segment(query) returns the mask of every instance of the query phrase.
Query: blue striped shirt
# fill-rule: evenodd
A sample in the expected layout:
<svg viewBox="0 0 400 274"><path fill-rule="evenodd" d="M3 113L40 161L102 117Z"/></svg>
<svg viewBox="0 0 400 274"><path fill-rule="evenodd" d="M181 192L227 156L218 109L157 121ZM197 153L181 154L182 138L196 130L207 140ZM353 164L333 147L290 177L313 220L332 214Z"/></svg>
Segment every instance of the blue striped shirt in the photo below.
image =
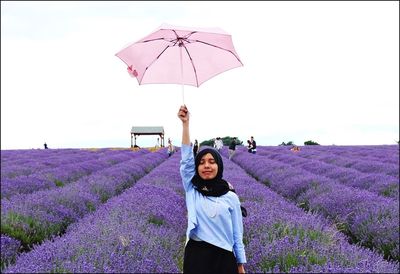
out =
<svg viewBox="0 0 400 274"><path fill-rule="evenodd" d="M186 242L191 238L195 240L202 240L216 246L229 251L234 252L236 259L238 263L246 263L246 259L243 241L243 225L239 199L235 192L230 191L219 197L205 196L196 190L191 182L191 180L195 174L195 167L193 151L190 145L182 144L181 152L182 158L180 164L180 172L186 195L186 204L188 212L188 225L186 235L187 237Z"/></svg>

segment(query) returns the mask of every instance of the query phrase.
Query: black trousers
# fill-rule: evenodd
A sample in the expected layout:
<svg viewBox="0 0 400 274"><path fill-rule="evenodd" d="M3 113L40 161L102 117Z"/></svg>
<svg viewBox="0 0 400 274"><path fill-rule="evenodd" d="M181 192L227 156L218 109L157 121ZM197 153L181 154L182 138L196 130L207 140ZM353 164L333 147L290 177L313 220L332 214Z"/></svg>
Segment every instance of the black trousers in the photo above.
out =
<svg viewBox="0 0 400 274"><path fill-rule="evenodd" d="M183 269L183 273L203 273L201 274L213 273L220 274L225 273L227 274L238 273L238 269L236 259L233 253L224 249L215 246L203 241L195 241L190 239L185 247Z"/></svg>

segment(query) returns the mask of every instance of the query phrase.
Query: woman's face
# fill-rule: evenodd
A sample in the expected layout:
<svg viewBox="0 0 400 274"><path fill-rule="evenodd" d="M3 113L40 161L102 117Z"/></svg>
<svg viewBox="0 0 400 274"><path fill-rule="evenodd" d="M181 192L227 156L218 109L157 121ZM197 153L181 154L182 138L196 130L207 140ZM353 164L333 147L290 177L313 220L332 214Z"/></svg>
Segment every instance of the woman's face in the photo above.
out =
<svg viewBox="0 0 400 274"><path fill-rule="evenodd" d="M200 163L198 167L198 173L200 177L204 180L209 180L215 178L218 172L218 166L216 162L211 153L207 153L201 158Z"/></svg>

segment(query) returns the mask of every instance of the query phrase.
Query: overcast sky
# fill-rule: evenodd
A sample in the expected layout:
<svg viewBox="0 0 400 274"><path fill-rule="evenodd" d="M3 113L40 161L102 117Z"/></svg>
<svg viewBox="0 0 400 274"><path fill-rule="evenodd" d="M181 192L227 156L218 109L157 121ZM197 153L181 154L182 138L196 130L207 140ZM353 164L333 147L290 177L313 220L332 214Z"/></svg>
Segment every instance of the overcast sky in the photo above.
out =
<svg viewBox="0 0 400 274"><path fill-rule="evenodd" d="M391 1L251 2L246 1L218 2L211 1L197 2L141 2L131 1L71 2L1 1L1 149L19 149L42 148L45 141L51 148L129 147L131 126L164 126L166 138L170 137L176 145L180 145L181 125L176 115L182 101L181 86L163 84L141 85L127 73L126 66L115 54L123 48L151 33L163 23L191 27L219 27L231 34L235 48L244 65L216 76L199 87L185 86L185 102L191 113L191 138L201 141L219 136L236 136L244 142L252 135L259 145L277 145L290 140L299 145L310 139L322 145L366 145L395 144L399 139L399 1ZM156 136L148 137L140 136L137 140L138 146L153 146L156 142Z"/></svg>

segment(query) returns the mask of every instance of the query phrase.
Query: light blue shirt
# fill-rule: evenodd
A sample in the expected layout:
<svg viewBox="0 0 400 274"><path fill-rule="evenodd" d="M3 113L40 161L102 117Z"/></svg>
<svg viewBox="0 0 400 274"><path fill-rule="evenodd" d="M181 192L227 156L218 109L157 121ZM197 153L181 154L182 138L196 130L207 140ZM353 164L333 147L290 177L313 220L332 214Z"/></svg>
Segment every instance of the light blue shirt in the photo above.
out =
<svg viewBox="0 0 400 274"><path fill-rule="evenodd" d="M246 263L246 259L243 241L243 225L239 199L235 192L230 191L219 197L204 196L194 188L191 180L195 174L195 166L192 146L182 144L181 151L182 158L180 164L180 172L186 195L186 203L188 214L188 225L186 235L186 244L190 238L197 240L202 240L216 246L229 251L234 252L236 259L238 263Z"/></svg>

